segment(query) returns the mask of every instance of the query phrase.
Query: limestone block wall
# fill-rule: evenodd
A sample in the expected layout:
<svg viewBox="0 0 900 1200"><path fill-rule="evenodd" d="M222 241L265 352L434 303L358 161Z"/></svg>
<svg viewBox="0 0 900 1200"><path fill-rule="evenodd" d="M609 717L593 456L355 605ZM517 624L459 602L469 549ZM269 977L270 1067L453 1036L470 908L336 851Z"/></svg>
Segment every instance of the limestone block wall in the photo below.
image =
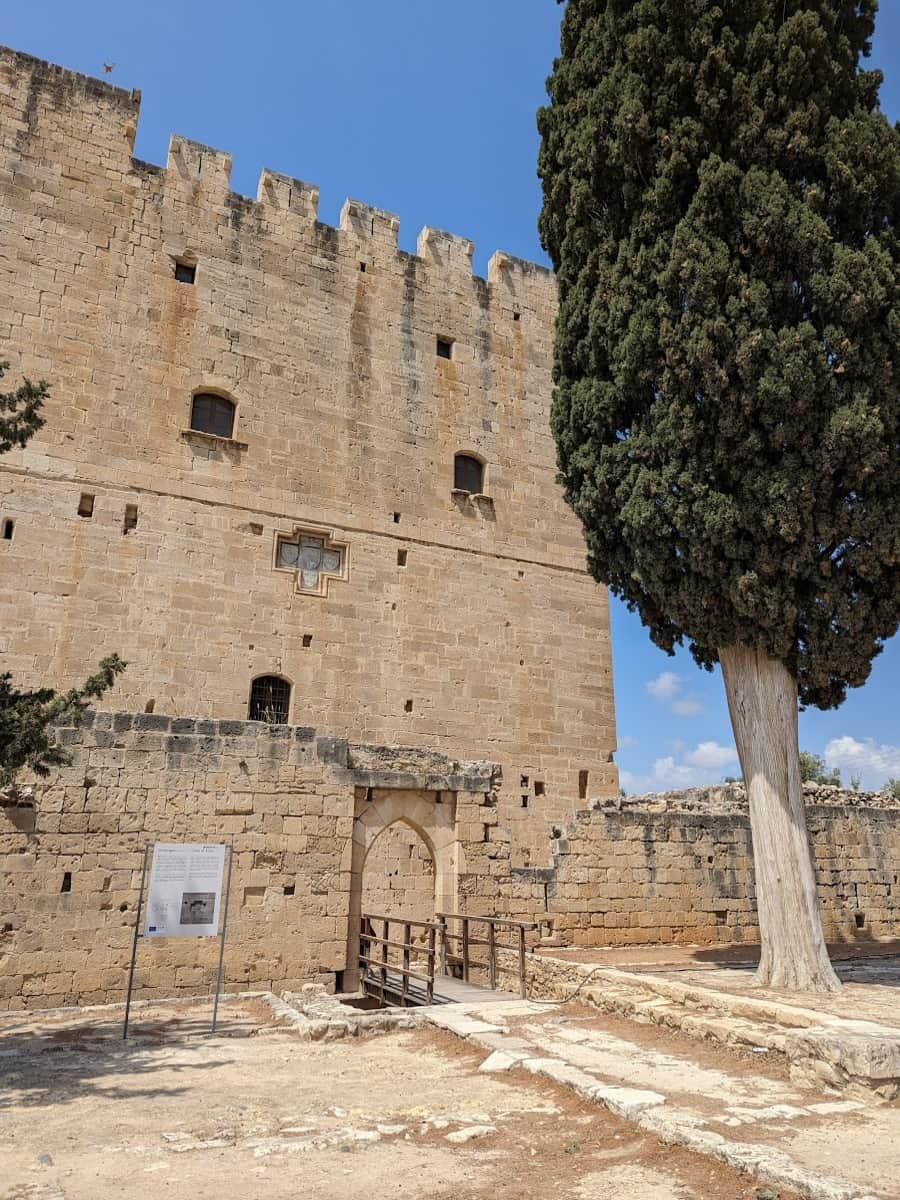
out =
<svg viewBox="0 0 900 1200"><path fill-rule="evenodd" d="M125 994L144 846L157 841L226 842L234 847L224 985L230 989L293 989L310 980L339 984L348 966L349 930L358 928L352 847L361 824L355 815L378 789L397 789L393 817L414 811L428 837L431 814L453 811L453 830L484 829L479 812L496 813L496 765L449 762L444 756L349 745L308 728L103 711L89 716L84 727L58 731L72 762L34 785L33 805L0 807L0 1010L123 1001ZM216 939L143 939L138 952L137 996L208 994L214 986L218 948ZM461 843L450 848L454 869L478 872L480 860ZM427 862L407 857L407 876L418 890L427 877ZM384 847L401 844L389 828Z"/></svg>
<svg viewBox="0 0 900 1200"><path fill-rule="evenodd" d="M367 914L404 917L418 921L434 921L436 908L435 891L435 865L428 848L420 836L411 828L402 824L393 824L378 836L366 857L363 875L362 910Z"/></svg>
<svg viewBox="0 0 900 1200"><path fill-rule="evenodd" d="M609 627L606 594L585 574L582 534L555 481L555 453L548 426L556 288L550 272L497 253L484 280L473 275L470 241L425 228L413 254L399 250L396 216L349 200L336 229L317 221L318 189L266 169L253 200L229 190L230 155L173 136L164 168L132 158L140 97L7 50L0 50L0 359L10 359L12 375L48 379L47 424L27 446L0 459L0 519L14 521L14 537L0 542L0 658L19 680L63 687L83 679L101 652L121 651L130 667L106 706L213 719L246 719L252 679L276 674L292 684L291 720L354 741L438 749L452 758L499 761L507 784L500 799L515 861L525 865L544 852L548 822L565 818L583 797L617 793ZM295 572L276 569L278 537L319 531L344 549L343 567L321 596L301 592ZM190 432L192 396L212 391L237 405L232 438ZM454 492L453 456L462 451L484 462L483 495ZM175 279L176 263L195 268L193 284Z"/></svg>
<svg viewBox="0 0 900 1200"><path fill-rule="evenodd" d="M533 915L543 901L546 918L563 943L584 946L659 944L706 944L758 941L751 833L742 786L663 796L639 797L578 812L565 828L557 828L552 867L541 870L514 870L498 904L514 915ZM826 935L832 941L900 936L900 805L886 797L809 789L807 814Z"/></svg>

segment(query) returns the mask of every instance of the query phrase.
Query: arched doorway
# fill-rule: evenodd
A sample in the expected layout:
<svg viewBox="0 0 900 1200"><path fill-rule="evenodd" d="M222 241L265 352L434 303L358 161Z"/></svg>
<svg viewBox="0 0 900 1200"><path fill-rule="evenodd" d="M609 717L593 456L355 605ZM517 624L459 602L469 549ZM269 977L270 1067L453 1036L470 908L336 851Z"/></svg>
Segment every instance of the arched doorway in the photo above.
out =
<svg viewBox="0 0 900 1200"><path fill-rule="evenodd" d="M363 865L361 903L361 913L406 918L413 921L433 921L436 911L434 851L426 841L406 820L401 819L380 832L370 846Z"/></svg>
<svg viewBox="0 0 900 1200"><path fill-rule="evenodd" d="M453 793L387 789L359 789L356 797L353 836L341 868L350 871L350 902L345 986L351 991L357 987L360 920L364 910L364 898L381 910L388 903L389 910L379 915L406 916L411 920L431 920L437 912L456 912L458 876L462 867L456 825L456 797ZM379 880L375 873L382 866L395 873ZM405 911L403 904L411 904L417 911Z"/></svg>

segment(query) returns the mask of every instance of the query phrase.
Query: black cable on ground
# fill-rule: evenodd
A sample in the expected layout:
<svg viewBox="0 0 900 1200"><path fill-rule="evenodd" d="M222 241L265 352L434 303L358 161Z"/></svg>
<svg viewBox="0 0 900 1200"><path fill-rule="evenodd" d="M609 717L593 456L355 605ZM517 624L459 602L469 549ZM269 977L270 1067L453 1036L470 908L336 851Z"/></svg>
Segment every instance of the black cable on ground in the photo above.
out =
<svg viewBox="0 0 900 1200"><path fill-rule="evenodd" d="M526 996L526 999L532 1003L553 1006L563 1005L571 1002L598 972L608 969L606 967L598 966L587 975L570 995L561 1000L544 1000Z"/></svg>

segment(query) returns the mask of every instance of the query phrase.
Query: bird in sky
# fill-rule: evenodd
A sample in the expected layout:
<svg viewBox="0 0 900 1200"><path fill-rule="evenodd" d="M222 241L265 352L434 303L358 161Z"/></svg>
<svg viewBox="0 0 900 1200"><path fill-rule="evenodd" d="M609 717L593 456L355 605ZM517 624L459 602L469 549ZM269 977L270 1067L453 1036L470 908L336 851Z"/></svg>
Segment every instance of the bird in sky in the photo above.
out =
<svg viewBox="0 0 900 1200"><path fill-rule="evenodd" d="M110 62L104 62L103 67L104 74L110 74L115 68L117 64Z"/></svg>

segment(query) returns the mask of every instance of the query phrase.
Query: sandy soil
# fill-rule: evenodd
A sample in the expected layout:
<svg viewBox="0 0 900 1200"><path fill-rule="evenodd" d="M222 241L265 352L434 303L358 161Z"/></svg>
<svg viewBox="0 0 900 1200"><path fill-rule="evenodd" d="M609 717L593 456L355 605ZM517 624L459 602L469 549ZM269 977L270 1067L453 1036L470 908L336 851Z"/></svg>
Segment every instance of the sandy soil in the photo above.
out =
<svg viewBox="0 0 900 1200"><path fill-rule="evenodd" d="M121 1043L121 1012L39 1015L0 1020L0 1197L4 1200L106 1200L163 1196L170 1200L346 1200L368 1194L403 1200L423 1198L546 1200L755 1200L759 1185L705 1158L667 1147L562 1088L515 1071L502 1077L478 1073L483 1054L446 1033L422 1030L363 1040L304 1043L271 1023L263 1004L227 1003L220 1037L206 1035L207 1006L185 1005L137 1009L132 1041Z"/></svg>

